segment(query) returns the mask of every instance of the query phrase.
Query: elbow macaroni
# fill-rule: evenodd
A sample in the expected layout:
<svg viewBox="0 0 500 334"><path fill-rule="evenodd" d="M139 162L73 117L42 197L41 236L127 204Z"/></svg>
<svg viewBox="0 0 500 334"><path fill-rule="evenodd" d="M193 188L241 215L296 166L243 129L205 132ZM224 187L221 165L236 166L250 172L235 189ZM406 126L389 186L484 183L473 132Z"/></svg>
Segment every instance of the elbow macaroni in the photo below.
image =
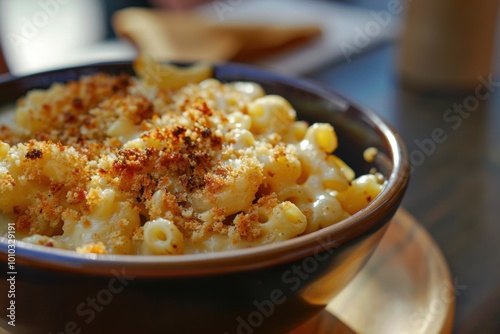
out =
<svg viewBox="0 0 500 334"><path fill-rule="evenodd" d="M378 174L362 175L356 179L353 170L333 153L338 145L334 128L329 124L311 124L296 120L296 113L291 104L281 96L267 95L259 84L247 82L223 83L209 77L208 71L173 71L157 79L144 76L146 58L135 65L142 78L101 74L83 77L79 81L54 85L48 89L30 92L18 102L12 129L0 131L0 231L10 222L15 222L18 235L26 242L89 253L173 255L227 250L261 245L286 240L332 225L362 209L381 191L385 180ZM155 71L171 71L172 67L154 64Z"/></svg>
<svg viewBox="0 0 500 334"><path fill-rule="evenodd" d="M184 237L177 227L172 221L160 218L147 222L144 226L144 241L142 245L145 248L141 251L146 254L165 255L175 255L184 253Z"/></svg>

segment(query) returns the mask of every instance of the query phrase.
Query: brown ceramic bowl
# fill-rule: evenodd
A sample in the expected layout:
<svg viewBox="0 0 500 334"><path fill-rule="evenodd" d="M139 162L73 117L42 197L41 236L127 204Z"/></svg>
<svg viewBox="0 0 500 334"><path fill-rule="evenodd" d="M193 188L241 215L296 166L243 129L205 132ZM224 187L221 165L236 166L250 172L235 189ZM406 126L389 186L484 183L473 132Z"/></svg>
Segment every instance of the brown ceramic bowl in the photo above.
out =
<svg viewBox="0 0 500 334"><path fill-rule="evenodd" d="M341 222L316 232L283 242L249 249L209 254L170 256L85 255L18 242L15 255L15 327L9 326L6 309L10 305L7 260L7 238L0 238L0 259L2 263L0 274L1 305L0 326L13 333L255 333L286 333L316 314L358 273L380 241L404 194L409 175L407 158L402 140L391 128L372 112L355 105L326 87L304 80L291 78L241 65L226 64L215 66L215 77L224 81L246 80L260 83L267 92L282 95L293 104L300 118L313 122L329 122L334 125L339 139L339 148L336 152L359 174L375 167L388 178L387 187L366 208ZM11 103L30 89L47 87L54 81L67 81L91 73L102 71L110 73L131 72L131 63L111 63L64 69L17 78L4 76L0 82L0 106ZM363 150L372 146L378 148L379 152L373 164L366 163L362 157Z"/></svg>

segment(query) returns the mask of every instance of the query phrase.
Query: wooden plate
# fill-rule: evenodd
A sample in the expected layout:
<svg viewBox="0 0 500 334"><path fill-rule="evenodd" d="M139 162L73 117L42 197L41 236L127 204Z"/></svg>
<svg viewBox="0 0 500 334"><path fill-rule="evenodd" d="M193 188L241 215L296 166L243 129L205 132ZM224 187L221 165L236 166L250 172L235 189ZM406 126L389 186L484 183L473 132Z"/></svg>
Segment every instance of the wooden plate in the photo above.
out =
<svg viewBox="0 0 500 334"><path fill-rule="evenodd" d="M302 334L311 333L322 334L351 333L418 334L451 333L455 306L455 289L448 266L441 252L428 233L413 217L403 210L399 209L380 244L366 265L358 275L328 306L320 315L290 334Z"/></svg>

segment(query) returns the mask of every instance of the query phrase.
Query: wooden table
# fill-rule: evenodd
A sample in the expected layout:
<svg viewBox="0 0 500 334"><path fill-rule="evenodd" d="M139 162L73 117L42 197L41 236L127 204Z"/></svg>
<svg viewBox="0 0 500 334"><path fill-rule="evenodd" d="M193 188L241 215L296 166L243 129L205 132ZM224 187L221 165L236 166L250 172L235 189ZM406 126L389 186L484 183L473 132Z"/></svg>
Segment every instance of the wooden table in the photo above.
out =
<svg viewBox="0 0 500 334"><path fill-rule="evenodd" d="M402 205L428 230L442 250L449 263L457 288L456 309L454 333L500 333L500 75L492 75L499 83L490 96L477 109L462 114L446 111L464 102L467 96L428 96L403 87L399 83L396 68L397 46L390 43L355 58L351 63L337 63L310 74L311 78L327 84L351 99L372 109L394 126L405 140L414 170L411 177L410 185Z"/></svg>

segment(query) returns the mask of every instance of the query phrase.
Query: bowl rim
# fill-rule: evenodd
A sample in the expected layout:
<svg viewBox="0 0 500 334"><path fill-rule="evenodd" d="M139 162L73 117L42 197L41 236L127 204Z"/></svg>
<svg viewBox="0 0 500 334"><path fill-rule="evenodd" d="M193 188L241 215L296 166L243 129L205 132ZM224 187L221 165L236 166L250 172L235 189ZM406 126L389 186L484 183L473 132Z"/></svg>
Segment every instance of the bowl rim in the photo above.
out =
<svg viewBox="0 0 500 334"><path fill-rule="evenodd" d="M234 71L248 77L261 78L300 90L304 90L335 103L344 105L348 108L353 108L372 123L385 141L390 153L393 166L384 188L380 194L362 210L339 222L323 229L281 242L248 248L209 253L187 254L177 256L94 254L80 254L70 250L50 248L16 240L16 262L27 265L48 269L110 276L114 270L125 270L129 274L134 274L146 277L185 276L224 274L257 269L279 264L289 263L310 256L318 257L321 252L329 252L349 241L364 234L374 232L387 223L397 210L407 186L410 174L408 157L403 140L393 128L379 116L367 108L358 105L324 84L305 78L298 78L249 65L229 62L213 65L215 79L219 71ZM25 80L50 78L72 73L83 72L77 75L104 71L109 67L131 67L132 61L95 63L47 71L17 77L9 74L0 76L0 90L7 85ZM0 236L0 260L7 259L7 237Z"/></svg>

